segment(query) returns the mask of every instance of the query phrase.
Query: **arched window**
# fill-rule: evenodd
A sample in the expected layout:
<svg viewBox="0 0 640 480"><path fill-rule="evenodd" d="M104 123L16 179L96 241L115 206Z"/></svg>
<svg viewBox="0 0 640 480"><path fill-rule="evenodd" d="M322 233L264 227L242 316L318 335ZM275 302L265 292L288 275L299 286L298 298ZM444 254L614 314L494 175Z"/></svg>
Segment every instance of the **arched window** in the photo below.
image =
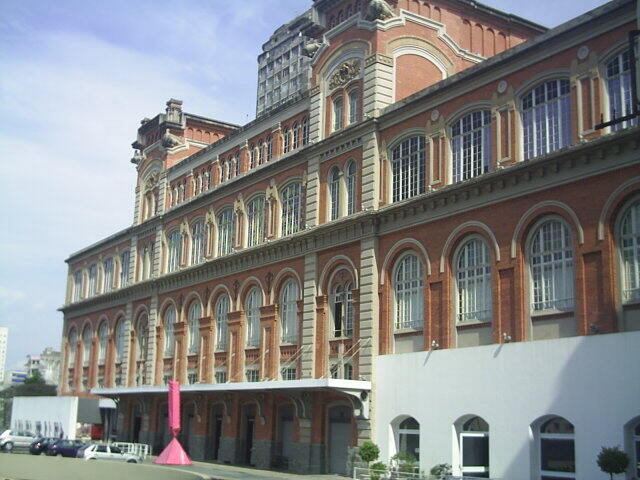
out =
<svg viewBox="0 0 640 480"><path fill-rule="evenodd" d="M302 127L302 141L303 145L307 145L309 141L309 121L308 117L303 118Z"/></svg>
<svg viewBox="0 0 640 480"><path fill-rule="evenodd" d="M283 133L283 151L284 153L288 153L291 149L291 145L290 132L289 128L285 128L284 132Z"/></svg>
<svg viewBox="0 0 640 480"><path fill-rule="evenodd" d="M218 215L218 256L226 255L233 251L234 223L234 215L231 208L227 208Z"/></svg>
<svg viewBox="0 0 640 480"><path fill-rule="evenodd" d="M300 126L298 123L294 123L293 128L292 126L293 142L293 149L295 149L299 148L300 144Z"/></svg>
<svg viewBox="0 0 640 480"><path fill-rule="evenodd" d="M83 343L83 364L85 367L89 365L90 361L90 357L92 338L92 332L90 326L86 326L84 330L82 335Z"/></svg>
<svg viewBox="0 0 640 480"><path fill-rule="evenodd" d="M524 156L525 160L549 153L571 145L570 82L566 79L559 79L546 82L529 91L522 99L522 113Z"/></svg>
<svg viewBox="0 0 640 480"><path fill-rule="evenodd" d="M403 141L393 149L391 166L392 172L392 201L397 202L424 193L425 145L425 140L423 136L414 136Z"/></svg>
<svg viewBox="0 0 640 480"><path fill-rule="evenodd" d="M130 253L128 250L123 252L120 256L120 288L126 287L129 282L130 257Z"/></svg>
<svg viewBox="0 0 640 480"><path fill-rule="evenodd" d="M102 322L98 330L98 339L99 343L98 356L98 362L102 365L105 361L107 348L108 334L108 326L106 322Z"/></svg>
<svg viewBox="0 0 640 480"><path fill-rule="evenodd" d="M265 196L259 196L247 204L247 229L248 245L249 247L257 245L263 242L265 237Z"/></svg>
<svg viewBox="0 0 640 480"><path fill-rule="evenodd" d="M489 110L479 110L466 115L454 123L451 130L452 160L452 181L457 182L469 179L490 171L491 167L491 114Z"/></svg>
<svg viewBox="0 0 640 480"><path fill-rule="evenodd" d="M359 91L356 89L349 91L349 124L356 123L359 119Z"/></svg>
<svg viewBox="0 0 640 480"><path fill-rule="evenodd" d="M640 202L639 200L626 209L622 217L619 234L619 245L621 257L622 283L622 294L623 302L630 302L640 300Z"/></svg>
<svg viewBox="0 0 640 480"><path fill-rule="evenodd" d="M87 296L90 297L94 296L96 294L97 280L97 266L98 265L94 264L89 267L88 276L89 277L88 282L88 289Z"/></svg>
<svg viewBox="0 0 640 480"><path fill-rule="evenodd" d="M490 320L492 315L492 295L490 258L486 243L479 239L474 239L465 243L459 251L455 260L455 274L457 290L457 321L461 323L469 321L475 321L482 322Z"/></svg>
<svg viewBox="0 0 640 480"><path fill-rule="evenodd" d="M632 456L631 454L632 462L632 468L634 473L637 478L640 478L640 420L632 430Z"/></svg>
<svg viewBox="0 0 640 480"><path fill-rule="evenodd" d="M292 279L285 283L282 289L280 300L280 308L281 330L282 335L281 339L282 343L297 343L297 312L298 286Z"/></svg>
<svg viewBox="0 0 640 480"><path fill-rule="evenodd" d="M262 296L260 290L256 287L252 288L247 296L245 303L245 312L247 327L246 346L251 348L258 347L260 343L260 308L262 305Z"/></svg>
<svg viewBox="0 0 640 480"><path fill-rule="evenodd" d="M74 274L74 284L73 297L73 301L77 301L81 300L82 296L83 284L83 274L82 270L77 270Z"/></svg>
<svg viewBox="0 0 640 480"><path fill-rule="evenodd" d="M116 322L115 330L114 334L115 338L115 345L116 363L121 363L124 359L124 348L126 340L125 331L125 324L124 319L120 319L120 320Z"/></svg>
<svg viewBox="0 0 640 480"><path fill-rule="evenodd" d="M268 149L267 145L268 144L263 141L261 141L260 146L260 154L259 163L260 165L266 162L268 158Z"/></svg>
<svg viewBox="0 0 640 480"><path fill-rule="evenodd" d="M188 333L189 337L188 350L189 354L194 354L198 352L199 348L199 323L198 321L201 317L201 306L199 300L195 300L189 305L188 316Z"/></svg>
<svg viewBox="0 0 640 480"><path fill-rule="evenodd" d="M419 461L420 445L420 425L412 416L404 420L398 425L397 448L397 453L403 453L412 456L417 461Z"/></svg>
<svg viewBox="0 0 640 480"><path fill-rule="evenodd" d="M267 150L266 161L270 161L272 159L273 153L273 137L271 136L269 136L267 142Z"/></svg>
<svg viewBox="0 0 640 480"><path fill-rule="evenodd" d="M335 220L339 218L341 205L340 204L340 170L335 165L331 170L329 181L330 210L330 220Z"/></svg>
<svg viewBox="0 0 640 480"><path fill-rule="evenodd" d="M164 356L169 357L173 355L174 351L174 324L176 321L176 308L172 305L165 310L164 319Z"/></svg>
<svg viewBox="0 0 640 480"><path fill-rule="evenodd" d="M337 131L343 128L343 100L341 96L333 100L333 131Z"/></svg>
<svg viewBox="0 0 640 480"><path fill-rule="evenodd" d="M281 218L282 226L282 236L290 235L297 232L301 229L302 207L301 185L298 181L290 184L282 190L282 214Z"/></svg>
<svg viewBox="0 0 640 480"><path fill-rule="evenodd" d="M180 266L181 260L181 234L177 229L167 235L167 248L168 252L167 259L167 272L170 273L178 270Z"/></svg>
<svg viewBox="0 0 640 480"><path fill-rule="evenodd" d="M459 436L459 443L462 475L476 478L489 477L489 426L486 421L481 418L476 416L466 421L462 426Z"/></svg>
<svg viewBox="0 0 640 480"><path fill-rule="evenodd" d="M347 166L346 186L347 208L347 215L355 214L356 208L356 165L355 161L351 161Z"/></svg>
<svg viewBox="0 0 640 480"><path fill-rule="evenodd" d="M222 161L220 163L220 180L221 182L225 182L228 178L228 172L226 162Z"/></svg>
<svg viewBox="0 0 640 480"><path fill-rule="evenodd" d="M109 292L113 289L114 283L114 262L112 257L108 257L104 262L103 267L104 273L103 292L105 293Z"/></svg>
<svg viewBox="0 0 640 480"><path fill-rule="evenodd" d="M570 232L563 221L550 219L544 222L536 228L530 238L529 259L531 282L531 311L558 310L565 311L573 308L574 298L573 251Z"/></svg>
<svg viewBox="0 0 640 480"><path fill-rule="evenodd" d="M204 261L205 253L205 231L204 222L200 220L193 224L192 229L191 247L192 263L194 265L198 264Z"/></svg>
<svg viewBox="0 0 640 480"><path fill-rule="evenodd" d="M554 479L558 478L575 479L575 457L574 434L574 426L564 418L560 417L553 417L540 425L538 432L539 471L540 469L541 480Z"/></svg>
<svg viewBox="0 0 640 480"><path fill-rule="evenodd" d="M395 311L394 325L396 330L411 329L421 329L424 321L423 317L424 299L422 265L416 254L408 254L401 258L397 265L394 277Z"/></svg>
<svg viewBox="0 0 640 480"><path fill-rule="evenodd" d="M354 312L353 308L352 287L351 282L343 284L334 285L331 297L331 309L333 317L333 338L351 337L353 334Z"/></svg>
<svg viewBox="0 0 640 480"><path fill-rule="evenodd" d="M215 310L216 318L216 350L222 351L227 349L227 319L230 305L229 296L225 294L218 299Z"/></svg>
<svg viewBox="0 0 640 480"><path fill-rule="evenodd" d="M148 320L146 314L144 314L139 317L137 324L136 332L137 344L137 360L146 360L148 356Z"/></svg>
<svg viewBox="0 0 640 480"><path fill-rule="evenodd" d="M606 65L606 71L607 85L609 100L609 109L610 119L614 119L626 116L632 113L631 60L630 51L626 50L617 56ZM617 131L623 128L627 128L638 124L638 117L612 125L612 131Z"/></svg>
<svg viewBox="0 0 640 480"><path fill-rule="evenodd" d="M77 332L75 328L69 333L68 342L68 352L69 350L68 359L68 368L73 368L75 363L77 350Z"/></svg>

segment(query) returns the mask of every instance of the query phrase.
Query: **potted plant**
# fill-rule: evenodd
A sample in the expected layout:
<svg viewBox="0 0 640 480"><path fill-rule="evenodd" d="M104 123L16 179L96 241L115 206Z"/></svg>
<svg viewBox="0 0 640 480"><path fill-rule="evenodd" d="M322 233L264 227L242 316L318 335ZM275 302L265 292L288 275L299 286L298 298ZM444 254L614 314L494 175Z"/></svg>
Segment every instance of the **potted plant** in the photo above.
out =
<svg viewBox="0 0 640 480"><path fill-rule="evenodd" d="M630 458L628 454L621 450L619 446L614 447L603 447L597 458L597 463L602 471L609 474L611 480L613 480L613 476L619 474L624 473L628 467L630 462Z"/></svg>

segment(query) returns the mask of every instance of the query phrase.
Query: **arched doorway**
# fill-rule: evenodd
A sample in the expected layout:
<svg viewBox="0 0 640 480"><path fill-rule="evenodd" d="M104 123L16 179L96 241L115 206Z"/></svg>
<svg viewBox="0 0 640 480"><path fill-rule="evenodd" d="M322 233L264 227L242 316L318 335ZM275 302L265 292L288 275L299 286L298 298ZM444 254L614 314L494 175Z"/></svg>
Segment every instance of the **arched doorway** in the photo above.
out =
<svg viewBox="0 0 640 480"><path fill-rule="evenodd" d="M327 463L328 467L328 473L343 474L347 474L348 447L350 446L352 433L352 408L348 406L335 406L328 409L328 427L327 431L328 445L328 459Z"/></svg>

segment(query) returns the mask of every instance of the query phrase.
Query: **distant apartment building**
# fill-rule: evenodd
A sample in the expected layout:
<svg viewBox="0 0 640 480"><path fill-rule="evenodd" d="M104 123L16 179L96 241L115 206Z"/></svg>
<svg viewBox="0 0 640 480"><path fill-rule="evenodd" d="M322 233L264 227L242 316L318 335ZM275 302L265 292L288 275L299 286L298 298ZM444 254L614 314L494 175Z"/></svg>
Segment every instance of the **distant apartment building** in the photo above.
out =
<svg viewBox="0 0 640 480"><path fill-rule="evenodd" d="M31 355L27 355L27 359L25 365L27 373L31 375L33 371L38 370L47 384L53 385L57 385L59 381L61 357L61 352L55 350L51 347L48 347L43 350L41 354Z"/></svg>

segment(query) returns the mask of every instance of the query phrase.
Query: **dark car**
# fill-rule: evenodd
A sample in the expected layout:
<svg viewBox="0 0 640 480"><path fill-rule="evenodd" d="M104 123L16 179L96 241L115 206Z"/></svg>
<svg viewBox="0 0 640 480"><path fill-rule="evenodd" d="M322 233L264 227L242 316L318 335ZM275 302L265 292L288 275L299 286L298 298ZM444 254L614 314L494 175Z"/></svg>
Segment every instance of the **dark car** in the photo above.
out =
<svg viewBox="0 0 640 480"><path fill-rule="evenodd" d="M46 452L49 445L53 444L59 438L51 437L40 437L31 443L29 450L31 454L35 455L39 455Z"/></svg>
<svg viewBox="0 0 640 480"><path fill-rule="evenodd" d="M50 456L56 456L60 455L64 457L76 457L77 450L85 444L79 440L60 439L49 445L47 449L46 454Z"/></svg>

